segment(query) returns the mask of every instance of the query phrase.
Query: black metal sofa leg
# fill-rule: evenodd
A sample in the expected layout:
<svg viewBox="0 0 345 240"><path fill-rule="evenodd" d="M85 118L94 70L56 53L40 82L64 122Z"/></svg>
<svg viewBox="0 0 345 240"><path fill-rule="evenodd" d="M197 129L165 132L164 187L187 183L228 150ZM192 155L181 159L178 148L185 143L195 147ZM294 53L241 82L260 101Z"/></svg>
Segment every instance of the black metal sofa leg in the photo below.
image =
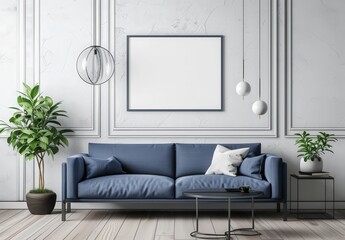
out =
<svg viewBox="0 0 345 240"><path fill-rule="evenodd" d="M279 201L277 204L276 210L278 214L279 213L281 212L280 206L281 208L280 203Z"/></svg>
<svg viewBox="0 0 345 240"><path fill-rule="evenodd" d="M62 201L61 204L63 205L61 206L62 212L62 219L60 220L65 221L66 221L66 203Z"/></svg>
<svg viewBox="0 0 345 240"><path fill-rule="evenodd" d="M71 202L67 202L67 213L70 213L71 211Z"/></svg>
<svg viewBox="0 0 345 240"><path fill-rule="evenodd" d="M287 221L287 202L283 202L283 221Z"/></svg>

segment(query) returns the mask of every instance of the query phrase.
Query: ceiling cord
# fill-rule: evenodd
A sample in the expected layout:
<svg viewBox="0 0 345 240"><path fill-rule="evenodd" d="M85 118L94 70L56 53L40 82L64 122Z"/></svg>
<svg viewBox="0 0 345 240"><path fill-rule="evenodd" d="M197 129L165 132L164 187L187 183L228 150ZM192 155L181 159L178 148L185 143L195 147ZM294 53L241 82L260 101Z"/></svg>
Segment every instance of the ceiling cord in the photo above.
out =
<svg viewBox="0 0 345 240"><path fill-rule="evenodd" d="M258 63L259 69L259 100L261 100L261 0L259 0L259 31L258 35L259 37L258 41L259 47L258 45L259 49Z"/></svg>
<svg viewBox="0 0 345 240"><path fill-rule="evenodd" d="M243 71L243 82L245 78L245 61L244 59L245 57L244 53L245 49L244 51L245 45L244 47L245 43L245 21L244 23L245 19L245 11L244 9L245 5L245 1L243 0L242 3L243 3L242 10L242 20L243 18L242 25L242 31L243 35L242 40L242 49L243 63L243 67L242 65Z"/></svg>

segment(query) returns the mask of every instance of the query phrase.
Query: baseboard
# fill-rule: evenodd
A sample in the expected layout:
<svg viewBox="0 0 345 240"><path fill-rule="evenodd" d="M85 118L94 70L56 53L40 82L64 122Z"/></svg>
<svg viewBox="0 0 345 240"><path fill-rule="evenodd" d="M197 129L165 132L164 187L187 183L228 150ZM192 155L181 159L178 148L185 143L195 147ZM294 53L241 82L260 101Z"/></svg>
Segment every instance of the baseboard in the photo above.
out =
<svg viewBox="0 0 345 240"><path fill-rule="evenodd" d="M127 210L194 210L194 202L166 203L104 203L100 203L72 203L72 209L104 209ZM4 201L0 203L0 209L27 209L26 202L20 201ZM207 210L218 210L227 209L226 203L200 203L200 209ZM255 209L266 210L272 210L276 209L276 203L255 203ZM248 209L250 203L232 203L232 209L237 210L243 210ZM343 202L335 202L335 209L345 209L345 201ZM55 208L56 209L61 209L61 202L57 202ZM308 209L319 209L321 208L312 208L302 207ZM331 207L329 204L327 208Z"/></svg>
<svg viewBox="0 0 345 240"><path fill-rule="evenodd" d="M128 203L120 202L122 203L106 202L108 203L97 202L91 203L88 202L84 203L71 203L73 209L104 209L127 210L194 210L195 206L194 202L165 203L151 203L147 202L133 203L134 202ZM0 209L27 209L26 202L20 201L22 202L0 202ZM227 203L203 203L199 203L199 208L201 209L218 210L227 209ZM259 203L255 205L255 209L275 209L276 206L275 203ZM232 203L232 209L248 209L249 203ZM61 209L61 202L57 202L55 208L56 209Z"/></svg>

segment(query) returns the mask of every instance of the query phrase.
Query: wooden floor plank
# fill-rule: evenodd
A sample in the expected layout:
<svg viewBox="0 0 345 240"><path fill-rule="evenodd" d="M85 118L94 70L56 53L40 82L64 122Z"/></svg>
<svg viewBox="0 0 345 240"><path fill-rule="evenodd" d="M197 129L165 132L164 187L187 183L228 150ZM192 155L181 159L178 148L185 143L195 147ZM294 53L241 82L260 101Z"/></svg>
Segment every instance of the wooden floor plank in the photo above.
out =
<svg viewBox="0 0 345 240"><path fill-rule="evenodd" d="M325 224L324 224L322 220L303 220L302 223L310 229L317 235L322 239L337 239L341 240L345 238L341 235L341 234Z"/></svg>
<svg viewBox="0 0 345 240"><path fill-rule="evenodd" d="M299 220L295 220L291 219L288 221L286 221L286 224L290 226L289 227L293 228L303 239L308 240L317 240L321 239L319 236L312 231Z"/></svg>
<svg viewBox="0 0 345 240"><path fill-rule="evenodd" d="M142 213L137 212L139 213L128 213L128 214L125 220L115 238L117 240L130 240L134 239L135 236L140 223Z"/></svg>
<svg viewBox="0 0 345 240"><path fill-rule="evenodd" d="M267 214L260 214L262 218L276 230L283 239L292 240L303 240L303 238L301 235L288 225L287 225L285 221L282 221L281 214L273 213L269 213Z"/></svg>
<svg viewBox="0 0 345 240"><path fill-rule="evenodd" d="M172 236L174 235L175 227L175 221L173 212L161 212L160 215L158 219L156 232L156 236Z"/></svg>
<svg viewBox="0 0 345 240"><path fill-rule="evenodd" d="M67 239L87 239L92 240L96 239L139 240L185 240L194 239L189 235L195 228L195 212L129 212L120 212L104 210L77 210L67 214L67 221L62 222L60 213L56 212L50 215L31 215L28 210L2 210L0 213L3 220L0 224L0 239L26 240L41 239L50 239L54 240ZM255 229L263 234L260 236L233 236L233 239L240 240L279 239L290 240L345 239L345 211L340 211L336 210L336 219L325 220L325 219L314 220L304 219L297 219L293 216L289 217L289 221L282 221L280 215L273 212L262 212L256 213ZM199 230L203 232L214 233L224 233L227 229L227 216L226 212L200 212ZM232 212L231 224L235 228L241 228L251 226L250 214L247 212Z"/></svg>
<svg viewBox="0 0 345 240"><path fill-rule="evenodd" d="M228 219L227 214L223 213L224 214L218 213L214 213L216 214L212 214L211 219L212 224L215 232L217 234L223 234L228 231ZM237 236L233 236L233 239L238 239L238 237Z"/></svg>
<svg viewBox="0 0 345 240"><path fill-rule="evenodd" d="M175 240L174 235L156 235L154 240Z"/></svg>
<svg viewBox="0 0 345 240"><path fill-rule="evenodd" d="M211 219L209 215L211 214L209 213L201 213L199 217L199 232L203 233L214 234L215 234L215 230L212 223ZM193 218L193 221L194 229L196 229L196 218Z"/></svg>
<svg viewBox="0 0 345 240"><path fill-rule="evenodd" d="M175 216L175 239L178 240L184 240L195 239L190 236L191 235L189 234L196 229L194 229L193 218L195 217L194 213L187 212L185 213L176 213Z"/></svg>
<svg viewBox="0 0 345 240"><path fill-rule="evenodd" d="M48 214L50 215L45 215L41 216L35 221L32 224L25 228L23 228L18 231L19 233L14 236L13 236L12 240L18 240L27 239L36 232L43 228L45 228L51 222L57 219L61 219L60 214Z"/></svg>
<svg viewBox="0 0 345 240"><path fill-rule="evenodd" d="M263 218L261 214L256 214L255 219L255 229L259 231L261 234L261 238L264 239L275 239L273 240L283 239L283 237L281 233L274 227L266 221L264 216Z"/></svg>
<svg viewBox="0 0 345 240"><path fill-rule="evenodd" d="M0 224L5 221L19 213L25 210L1 210L0 215Z"/></svg>
<svg viewBox="0 0 345 240"><path fill-rule="evenodd" d="M324 222L322 223L328 226L328 228L330 228L337 232L340 236L342 236L343 239L345 239L345 225L340 222L336 219L331 219L333 220L325 220L321 221Z"/></svg>
<svg viewBox="0 0 345 240"><path fill-rule="evenodd" d="M36 230L34 233L28 234L27 239L25 240L43 239L47 236L57 228L65 222L61 221L61 212L58 212L56 213L57 217L52 220L53 221L48 222L45 226L41 228ZM66 217L67 221L74 213L67 213Z"/></svg>
<svg viewBox="0 0 345 240"><path fill-rule="evenodd" d="M41 221L42 218L46 218L46 216L35 215L31 215L30 213L30 215L13 225L11 227L0 233L0 239L10 239L21 233L23 231L28 228L34 224L38 221Z"/></svg>
<svg viewBox="0 0 345 240"><path fill-rule="evenodd" d="M335 218L337 221L338 222L345 226L345 211L343 210L336 210L335 213Z"/></svg>
<svg viewBox="0 0 345 240"><path fill-rule="evenodd" d="M97 239L115 239L115 238L119 231L126 218L127 213L123 213L109 212L108 216L103 219L99 226L100 228L103 224L103 228L98 231L97 229L90 235L88 239L90 240Z"/></svg>
<svg viewBox="0 0 345 240"><path fill-rule="evenodd" d="M247 228L251 227L251 215L246 212L236 212L231 214L231 225L233 229L243 228ZM251 240L270 239L268 238L264 238L267 237L266 234L259 229L257 224L255 221L255 230L257 230L262 234L265 236L262 239L262 235L255 236L235 235L239 240ZM238 231L234 233L238 233L236 234L246 233L244 232L240 232Z"/></svg>
<svg viewBox="0 0 345 240"><path fill-rule="evenodd" d="M0 224L0 234L13 226L18 224L26 218L30 216L31 215L29 211L27 210L23 211L22 211L9 218L5 221Z"/></svg>
<svg viewBox="0 0 345 240"><path fill-rule="evenodd" d="M106 215L108 211L104 210L93 210L83 219L81 223L76 226L65 238L65 240L73 240L71 239L79 240L83 240L87 239L96 228L97 226Z"/></svg>
<svg viewBox="0 0 345 240"><path fill-rule="evenodd" d="M83 221L83 219L92 211L88 210L76 210L70 217L50 233L46 236L42 235L36 239L39 240L44 239L51 240L58 240L63 239L75 228Z"/></svg>
<svg viewBox="0 0 345 240"><path fill-rule="evenodd" d="M137 231L134 239L137 240L154 240L155 238L157 225L158 217L156 213L149 213L147 214L146 214L142 217Z"/></svg>

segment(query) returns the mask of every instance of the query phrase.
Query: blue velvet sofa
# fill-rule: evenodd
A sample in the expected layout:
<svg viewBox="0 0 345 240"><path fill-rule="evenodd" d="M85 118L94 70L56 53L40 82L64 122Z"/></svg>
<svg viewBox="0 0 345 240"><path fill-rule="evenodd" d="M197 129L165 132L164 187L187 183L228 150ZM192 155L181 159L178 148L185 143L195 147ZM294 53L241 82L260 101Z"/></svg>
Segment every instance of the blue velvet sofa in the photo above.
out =
<svg viewBox="0 0 345 240"><path fill-rule="evenodd" d="M62 220L65 220L66 212L70 211L71 202L122 202L126 201L139 202L150 202L192 201L183 197L183 192L192 189L223 188L236 188L244 184L250 185L252 189L262 191L263 195L254 201L259 202L270 202L277 203L277 210L280 211L280 202L284 207L284 220L286 220L286 203L287 195L286 182L287 176L286 165L281 158L268 153L262 168L263 180L253 178L245 176L204 175L212 160L216 144L103 144L89 143L88 156L106 159L111 156L115 156L121 163L126 174L111 175L93 178L85 180L85 173L86 169L82 153L68 158L66 163L62 163ZM261 155L261 143L252 143L250 144L220 144L228 148L233 149L250 147L250 155Z"/></svg>

